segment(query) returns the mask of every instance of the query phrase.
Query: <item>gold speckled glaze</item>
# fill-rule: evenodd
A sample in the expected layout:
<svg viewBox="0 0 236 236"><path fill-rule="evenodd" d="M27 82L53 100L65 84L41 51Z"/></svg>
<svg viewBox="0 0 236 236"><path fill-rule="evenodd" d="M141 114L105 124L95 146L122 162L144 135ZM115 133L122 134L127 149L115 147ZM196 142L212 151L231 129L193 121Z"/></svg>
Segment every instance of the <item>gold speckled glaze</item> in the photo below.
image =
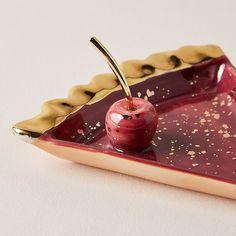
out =
<svg viewBox="0 0 236 236"><path fill-rule="evenodd" d="M41 112L38 115L31 119L20 122L14 125L15 130L23 130L24 132L41 134L60 123L70 114L78 110L85 104L91 104L99 100L116 90L121 89L114 74L101 74L92 78L91 82L87 85L83 85L75 86L71 89L67 98L49 100L43 104ZM130 60L123 63L121 65L122 70L130 85L138 83L150 77L161 74L166 73L170 71L183 69L199 62L207 58L215 58L224 55L224 53L221 48L215 45L207 45L205 46L186 46L174 51L153 54L143 60Z"/></svg>

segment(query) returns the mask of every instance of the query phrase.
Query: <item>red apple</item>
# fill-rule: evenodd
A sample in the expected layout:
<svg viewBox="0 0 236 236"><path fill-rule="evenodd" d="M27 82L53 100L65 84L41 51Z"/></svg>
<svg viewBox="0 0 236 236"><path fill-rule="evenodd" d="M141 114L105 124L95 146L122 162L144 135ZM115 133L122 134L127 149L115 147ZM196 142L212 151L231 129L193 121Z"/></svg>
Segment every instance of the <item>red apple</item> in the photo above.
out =
<svg viewBox="0 0 236 236"><path fill-rule="evenodd" d="M133 106L130 110L128 107L128 103L127 99L123 99L119 100L112 105L109 109L106 115L105 121L107 134L111 142L115 148L122 150L128 150L132 151L144 149L144 148L148 147L155 133L158 119L155 107L149 102L141 98L132 97Z"/></svg>

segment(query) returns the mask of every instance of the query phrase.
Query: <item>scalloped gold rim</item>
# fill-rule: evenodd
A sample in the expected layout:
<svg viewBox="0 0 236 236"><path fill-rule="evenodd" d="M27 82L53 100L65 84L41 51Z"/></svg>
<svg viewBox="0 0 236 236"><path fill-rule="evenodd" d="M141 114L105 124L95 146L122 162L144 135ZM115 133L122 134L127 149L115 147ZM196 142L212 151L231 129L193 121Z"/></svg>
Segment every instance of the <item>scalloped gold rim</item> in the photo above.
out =
<svg viewBox="0 0 236 236"><path fill-rule="evenodd" d="M114 74L101 74L92 78L91 82L87 85L82 85L76 86L71 89L67 98L55 99L45 102L42 106L40 114L31 119L20 122L13 126L14 133L27 135L30 137L36 137L32 135L36 133L39 135L62 122L67 116L79 110L83 105L95 103L114 91L121 89ZM207 58L215 58L224 55L224 53L221 48L215 45L206 45L204 46L186 46L174 51L170 51L166 52L153 54L143 60L133 60L127 61L121 64L121 67L130 85L139 83L151 77L172 71L186 68L202 61Z"/></svg>

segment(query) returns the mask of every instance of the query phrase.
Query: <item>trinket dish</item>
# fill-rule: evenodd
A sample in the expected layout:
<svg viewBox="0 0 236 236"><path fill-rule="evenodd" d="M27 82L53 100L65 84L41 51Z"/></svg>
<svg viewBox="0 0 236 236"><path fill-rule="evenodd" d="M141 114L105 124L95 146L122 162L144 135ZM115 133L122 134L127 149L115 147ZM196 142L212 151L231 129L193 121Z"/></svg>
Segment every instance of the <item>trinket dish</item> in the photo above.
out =
<svg viewBox="0 0 236 236"><path fill-rule="evenodd" d="M126 174L166 184L229 198L236 199L236 106L235 102L236 96L236 70L222 50L217 45L207 45L205 46L186 46L174 51L153 54L143 60L132 60L124 62L121 67L130 87L132 94L137 97L145 99L155 106L158 117L158 123L156 132L150 146L144 150L131 152L127 151L118 152L110 143L105 130L105 116L110 106L118 100L123 99L121 88L115 75L111 74L103 74L95 76L88 85L82 85L76 86L71 89L67 98L50 100L44 103L41 112L34 118L13 125L13 132L34 145L52 154L64 159L83 164Z"/></svg>

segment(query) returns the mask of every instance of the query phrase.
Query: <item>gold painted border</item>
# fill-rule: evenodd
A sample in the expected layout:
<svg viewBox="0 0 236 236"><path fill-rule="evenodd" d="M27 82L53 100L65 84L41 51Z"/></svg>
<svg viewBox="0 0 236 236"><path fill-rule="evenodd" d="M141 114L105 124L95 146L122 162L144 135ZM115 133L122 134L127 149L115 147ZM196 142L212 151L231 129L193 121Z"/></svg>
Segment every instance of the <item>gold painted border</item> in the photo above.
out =
<svg viewBox="0 0 236 236"><path fill-rule="evenodd" d="M75 86L70 90L67 98L55 99L45 102L42 106L41 112L36 116L30 119L18 123L13 126L13 132L21 136L24 135L35 138L35 133L39 136L46 131L62 122L66 117L79 109L86 104L91 104L100 100L112 92L121 89L114 74L101 74L92 78L91 82L87 85L81 85ZM151 77L175 70L179 70L200 62L205 59L210 58L215 58L224 55L224 53L221 48L215 45L207 45L203 46L188 46L182 47L178 50L152 54L144 60L134 60L126 61L120 65L130 85L139 83Z"/></svg>
<svg viewBox="0 0 236 236"><path fill-rule="evenodd" d="M80 149L58 145L52 142L46 141L39 139L37 139L32 143L36 146L50 153L63 159L90 166L103 169L121 173L165 184L186 189L210 194L228 198L236 200L236 185L226 182L215 179L181 171L153 165L148 164L123 158L109 155L105 153L96 153Z"/></svg>

